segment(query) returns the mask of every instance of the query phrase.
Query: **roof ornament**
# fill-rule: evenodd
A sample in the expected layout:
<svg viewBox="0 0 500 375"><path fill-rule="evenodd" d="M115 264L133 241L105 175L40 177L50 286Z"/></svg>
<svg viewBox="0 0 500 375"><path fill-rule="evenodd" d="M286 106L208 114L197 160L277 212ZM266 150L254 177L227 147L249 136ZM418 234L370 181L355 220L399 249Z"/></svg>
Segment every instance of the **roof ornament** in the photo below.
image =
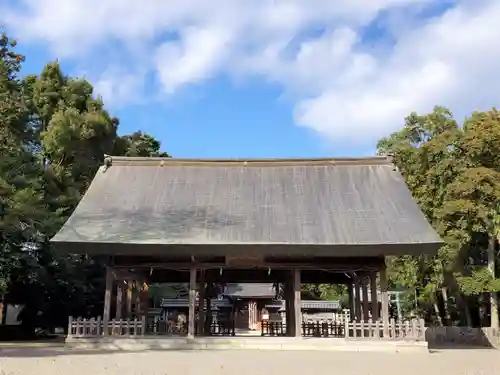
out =
<svg viewBox="0 0 500 375"><path fill-rule="evenodd" d="M388 153L385 155L386 157L390 164L391 163L393 167L393 171L395 171L399 172L399 168L397 166L394 162L394 154L392 153Z"/></svg>
<svg viewBox="0 0 500 375"><path fill-rule="evenodd" d="M106 172L108 168L112 165L112 157L109 155L105 154L104 157L103 168L103 172Z"/></svg>

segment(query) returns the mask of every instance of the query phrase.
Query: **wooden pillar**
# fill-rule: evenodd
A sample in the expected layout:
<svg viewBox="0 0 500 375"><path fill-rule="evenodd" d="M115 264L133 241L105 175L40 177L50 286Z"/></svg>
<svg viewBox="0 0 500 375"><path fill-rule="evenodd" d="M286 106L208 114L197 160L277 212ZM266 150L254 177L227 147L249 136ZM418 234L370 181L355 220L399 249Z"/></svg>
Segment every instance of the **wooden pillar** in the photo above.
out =
<svg viewBox="0 0 500 375"><path fill-rule="evenodd" d="M196 300L196 270L195 266L191 266L190 271L189 295L189 303L188 326L188 338L194 338L195 334L195 322L196 314L195 316Z"/></svg>
<svg viewBox="0 0 500 375"><path fill-rule="evenodd" d="M141 283L139 294L139 300L140 300L139 304L139 308L140 314L146 315L146 319L147 318L149 306L149 286L147 280L143 280Z"/></svg>
<svg viewBox="0 0 500 375"><path fill-rule="evenodd" d="M383 332L384 338L388 338L389 334L389 304L388 287L387 274L386 269L384 265L380 272L381 301L382 306L381 311L383 326Z"/></svg>
<svg viewBox="0 0 500 375"><path fill-rule="evenodd" d="M375 272L371 272L370 275L370 280L371 302L371 307L372 321L375 321L374 322L379 320L379 307L377 289L377 282L376 284L377 273Z"/></svg>
<svg viewBox="0 0 500 375"><path fill-rule="evenodd" d="M131 318L132 312L132 296L133 286L133 282L132 280L128 280L127 282L126 299L126 318L129 319Z"/></svg>
<svg viewBox="0 0 500 375"><path fill-rule="evenodd" d="M115 317L116 319L120 319L122 318L123 308L123 290L124 282L122 279L118 279L117 284L116 306Z"/></svg>
<svg viewBox="0 0 500 375"><path fill-rule="evenodd" d="M369 307L368 288L369 280L365 275L361 280L362 290L363 310L363 320L366 322L370 321L369 320Z"/></svg>
<svg viewBox="0 0 500 375"><path fill-rule="evenodd" d="M108 333L107 327L110 319L111 303L113 284L113 275L112 271L110 267L106 267L106 281L104 301L103 322L104 328L105 326L104 333L106 336Z"/></svg>
<svg viewBox="0 0 500 375"><path fill-rule="evenodd" d="M355 319L358 323L361 319L361 312L360 283L359 277L356 275L354 278L354 297L355 315Z"/></svg>
<svg viewBox="0 0 500 375"><path fill-rule="evenodd" d="M354 296L354 290L353 292L354 285L353 281L352 281L347 284L348 292L348 299L350 315L350 319L351 321L354 320L355 316Z"/></svg>
<svg viewBox="0 0 500 375"><path fill-rule="evenodd" d="M198 309L199 313L198 332L199 335L204 335L205 333L206 318L205 309L206 288L205 279L205 270L201 268L200 272L199 289L199 300Z"/></svg>
<svg viewBox="0 0 500 375"><path fill-rule="evenodd" d="M302 337L302 323L301 300L301 271L298 267L292 270L293 290L293 311L294 309L293 320L294 327L293 330L293 335L296 337Z"/></svg>
<svg viewBox="0 0 500 375"><path fill-rule="evenodd" d="M294 300L293 291L293 286L292 275L288 274L285 281L284 286L285 310L285 318L286 332L287 336L293 336L294 322L293 316L294 314L294 309L293 298Z"/></svg>

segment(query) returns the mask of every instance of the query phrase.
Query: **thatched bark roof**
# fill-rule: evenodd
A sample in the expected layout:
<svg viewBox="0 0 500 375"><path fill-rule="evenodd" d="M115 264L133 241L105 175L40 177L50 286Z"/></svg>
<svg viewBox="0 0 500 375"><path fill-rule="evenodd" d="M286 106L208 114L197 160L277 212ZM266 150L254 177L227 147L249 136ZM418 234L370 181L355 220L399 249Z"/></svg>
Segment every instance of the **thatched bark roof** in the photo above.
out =
<svg viewBox="0 0 500 375"><path fill-rule="evenodd" d="M146 253L150 250L161 251L197 251L203 248L210 252L224 253L224 247L233 251L241 246L254 249L266 246L273 254L320 251L322 255L339 256L378 256L391 253L412 254L436 251L442 241L429 224L413 199L402 177L388 158L380 157L354 159L246 160L195 160L113 157L110 165L99 170L87 192L68 221L52 240L65 250L75 252Z"/></svg>

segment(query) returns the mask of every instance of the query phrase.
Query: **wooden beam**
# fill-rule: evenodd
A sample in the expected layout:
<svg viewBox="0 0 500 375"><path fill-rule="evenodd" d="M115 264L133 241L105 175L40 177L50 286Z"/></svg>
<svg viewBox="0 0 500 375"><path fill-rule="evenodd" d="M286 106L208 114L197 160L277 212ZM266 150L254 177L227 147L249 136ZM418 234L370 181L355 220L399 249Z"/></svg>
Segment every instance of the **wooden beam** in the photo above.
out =
<svg viewBox="0 0 500 375"><path fill-rule="evenodd" d="M383 334L384 338L388 338L389 334L389 303L388 288L388 284L386 268L385 267L380 270L380 278L381 296L382 304L381 311L383 326Z"/></svg>
<svg viewBox="0 0 500 375"><path fill-rule="evenodd" d="M126 297L126 317L127 319L131 318L132 312L132 296L133 286L133 282L132 280L128 280L127 284Z"/></svg>
<svg viewBox="0 0 500 375"><path fill-rule="evenodd" d="M103 319L103 323L105 328L108 326L108 323L110 319L111 303L112 292L113 284L113 275L112 271L110 267L106 267L106 280L104 300ZM106 328L103 334L107 335L108 333Z"/></svg>
<svg viewBox="0 0 500 375"><path fill-rule="evenodd" d="M147 280L143 280L142 283L141 288L139 292L140 304L140 314L146 316L146 320L147 319L149 307L149 286Z"/></svg>
<svg viewBox="0 0 500 375"><path fill-rule="evenodd" d="M340 272L357 271L363 271L378 270L380 267L380 261L374 261L364 262L354 259L350 262L343 261L341 262L319 262L315 263L309 262L265 262L256 266L252 264L252 268L261 269L279 269L288 270L292 268L297 268L305 270L317 270L319 269ZM218 269L222 268L241 269L249 269L249 264L240 265L236 264L229 266L225 263L201 262L189 262L185 263L175 262L147 262L130 263L115 265L115 267L121 270L124 278L134 276L128 270L131 268L140 268L144 270L152 268L157 269L169 269L183 271L188 271L193 265L198 269Z"/></svg>
<svg viewBox="0 0 500 375"><path fill-rule="evenodd" d="M117 287L116 306L116 310L115 317L116 319L120 319L122 318L123 306L123 287L124 283L123 280L118 280L117 283Z"/></svg>
<svg viewBox="0 0 500 375"><path fill-rule="evenodd" d="M353 292L354 284L354 283L352 279L351 280L351 284L350 282L347 286L348 290L348 299L350 315L350 319L351 321L355 319L354 291Z"/></svg>
<svg viewBox="0 0 500 375"><path fill-rule="evenodd" d="M293 268L293 287L294 299L293 297L294 305L293 303L294 311L294 328L293 332L295 337L302 337L302 324L301 301L301 273L300 275L301 270L298 268Z"/></svg>
<svg viewBox="0 0 500 375"><path fill-rule="evenodd" d="M205 272L204 270L200 270L199 291L199 305L198 309L199 313L199 318L198 331L200 335L204 335L205 333L206 317L204 306L205 307L206 290L205 277Z"/></svg>
<svg viewBox="0 0 500 375"><path fill-rule="evenodd" d="M369 279L365 276L361 279L363 281L361 282L362 288L363 310L363 320L366 322L370 321L369 320L369 306L368 289Z"/></svg>
<svg viewBox="0 0 500 375"><path fill-rule="evenodd" d="M197 270L193 265L190 270L189 296L189 303L188 326L188 338L194 338L195 334L195 324L196 292L196 272Z"/></svg>
<svg viewBox="0 0 500 375"><path fill-rule="evenodd" d="M355 299L354 297L355 313L355 319L358 323L361 319L361 312L360 283L359 277L356 274L354 277L354 293Z"/></svg>
<svg viewBox="0 0 500 375"><path fill-rule="evenodd" d="M377 277L377 273L375 272L371 272L370 275L370 280L371 302L371 308L372 320L374 321L378 321L379 319L379 307L377 289L377 283L376 281Z"/></svg>
<svg viewBox="0 0 500 375"><path fill-rule="evenodd" d="M294 305L293 301L294 297L293 286L293 281L292 272L288 273L288 274L284 283L284 289L285 309L285 316L286 332L287 336L293 336L294 323L294 317L293 319L294 311Z"/></svg>

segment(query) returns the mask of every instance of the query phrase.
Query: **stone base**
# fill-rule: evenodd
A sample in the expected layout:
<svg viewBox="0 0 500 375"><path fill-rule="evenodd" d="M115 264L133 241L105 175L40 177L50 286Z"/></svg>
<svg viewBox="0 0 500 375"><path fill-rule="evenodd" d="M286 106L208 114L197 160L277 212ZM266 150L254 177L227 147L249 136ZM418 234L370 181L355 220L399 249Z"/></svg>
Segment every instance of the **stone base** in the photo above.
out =
<svg viewBox="0 0 500 375"><path fill-rule="evenodd" d="M66 338L66 344L68 348L77 350L122 351L169 350L298 350L307 351L311 350L322 351L366 351L399 352L428 352L427 342L421 341L397 341L360 339L311 338L235 337L231 338L223 337L201 337L197 338L167 337L140 337L131 337Z"/></svg>

